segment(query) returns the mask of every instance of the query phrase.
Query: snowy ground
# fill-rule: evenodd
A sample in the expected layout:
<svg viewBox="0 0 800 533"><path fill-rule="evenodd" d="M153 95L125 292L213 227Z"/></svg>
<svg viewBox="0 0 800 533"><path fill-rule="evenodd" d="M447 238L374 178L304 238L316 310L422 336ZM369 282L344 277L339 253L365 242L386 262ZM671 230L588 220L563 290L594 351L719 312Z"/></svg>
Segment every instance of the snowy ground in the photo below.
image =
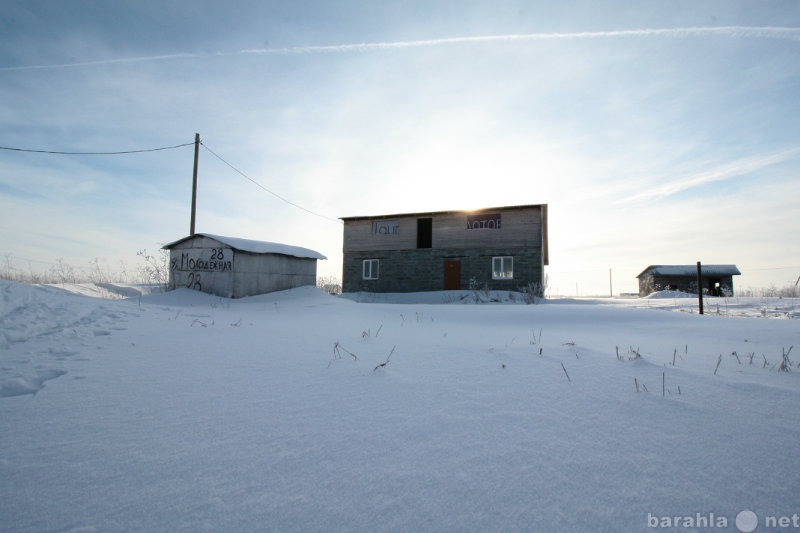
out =
<svg viewBox="0 0 800 533"><path fill-rule="evenodd" d="M521 295L460 293L329 296L311 287L240 300L228 300L186 290L149 295L127 288L45 287L0 282L0 531L752 531L800 531L798 444L800 440L800 302L789 299L707 299L705 316L698 315L696 298L556 300L524 306ZM790 372L779 371L783 356L792 346Z"/></svg>

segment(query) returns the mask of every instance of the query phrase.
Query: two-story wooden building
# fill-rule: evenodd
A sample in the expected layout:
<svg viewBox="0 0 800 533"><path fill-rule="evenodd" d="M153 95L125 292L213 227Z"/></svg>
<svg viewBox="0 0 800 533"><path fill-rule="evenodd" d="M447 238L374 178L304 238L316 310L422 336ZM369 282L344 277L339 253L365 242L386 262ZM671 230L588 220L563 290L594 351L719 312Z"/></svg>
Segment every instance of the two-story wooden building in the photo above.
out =
<svg viewBox="0 0 800 533"><path fill-rule="evenodd" d="M471 211L447 211L341 218L344 224L342 285L344 292L408 292L488 288L492 290L513 290L534 288L541 293L544 289L544 266L548 264L547 204L489 208Z"/></svg>

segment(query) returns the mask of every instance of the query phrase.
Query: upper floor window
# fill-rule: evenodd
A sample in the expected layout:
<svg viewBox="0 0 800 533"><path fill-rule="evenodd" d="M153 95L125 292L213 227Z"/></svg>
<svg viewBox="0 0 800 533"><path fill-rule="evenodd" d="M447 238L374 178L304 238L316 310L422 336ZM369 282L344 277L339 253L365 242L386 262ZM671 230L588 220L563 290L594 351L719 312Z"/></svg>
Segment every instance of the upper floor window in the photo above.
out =
<svg viewBox="0 0 800 533"><path fill-rule="evenodd" d="M417 248L432 248L432 218L421 218L417 220Z"/></svg>
<svg viewBox="0 0 800 533"><path fill-rule="evenodd" d="M513 257L507 256L500 256L498 257L493 257L492 262L492 279L497 280L509 280L513 279Z"/></svg>
<svg viewBox="0 0 800 533"><path fill-rule="evenodd" d="M379 259L368 259L363 261L362 266L363 270L363 274L362 276L364 280L375 280L379 279Z"/></svg>

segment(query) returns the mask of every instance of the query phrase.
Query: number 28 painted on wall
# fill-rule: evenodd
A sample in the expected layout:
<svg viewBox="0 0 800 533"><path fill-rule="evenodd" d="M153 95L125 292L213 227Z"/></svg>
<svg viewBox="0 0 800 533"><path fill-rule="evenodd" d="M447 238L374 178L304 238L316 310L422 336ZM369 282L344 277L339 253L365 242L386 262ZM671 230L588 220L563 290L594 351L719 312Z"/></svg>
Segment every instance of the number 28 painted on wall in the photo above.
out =
<svg viewBox="0 0 800 533"><path fill-rule="evenodd" d="M200 277L201 279L200 273L190 272L188 278L188 283L186 287L193 290L202 291L202 287Z"/></svg>
<svg viewBox="0 0 800 533"><path fill-rule="evenodd" d="M204 284L210 287L220 283L226 283L216 278L217 274L227 273L221 279L225 279L232 274L235 255L234 249L229 248L192 248L179 251L181 252L172 256L170 266L175 285L199 291L203 291Z"/></svg>

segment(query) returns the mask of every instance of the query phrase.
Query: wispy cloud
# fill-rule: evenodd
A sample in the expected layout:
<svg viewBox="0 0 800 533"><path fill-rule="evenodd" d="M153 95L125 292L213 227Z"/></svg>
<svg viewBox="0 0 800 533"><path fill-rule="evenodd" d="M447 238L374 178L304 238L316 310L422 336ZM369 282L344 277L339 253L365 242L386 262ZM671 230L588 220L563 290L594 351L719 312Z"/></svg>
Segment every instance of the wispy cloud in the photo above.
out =
<svg viewBox="0 0 800 533"><path fill-rule="evenodd" d="M0 196L9 196L13 198L21 199L42 200L47 199L40 194L28 192L17 188L12 186L5 183L0 183Z"/></svg>
<svg viewBox="0 0 800 533"><path fill-rule="evenodd" d="M92 66L196 58L208 58L239 55L277 55L361 52L467 44L560 40L572 40L661 37L670 38L695 37L715 37L749 39L774 39L800 42L800 28L790 27L769 27L724 26L720 27L701 27L659 28L588 32L561 32L455 37L404 41L372 42L330 45L316 45L275 48L247 49L229 52L207 53L182 53L66 63L0 67L0 71L51 69Z"/></svg>
<svg viewBox="0 0 800 533"><path fill-rule="evenodd" d="M0 71L39 70L94 66L157 61L164 60L170 60L190 58L196 58L211 57L216 54L203 54L182 53L178 54L173 54L146 56L100 60L78 62L20 66L0 67Z"/></svg>
<svg viewBox="0 0 800 533"><path fill-rule="evenodd" d="M753 172L794 158L800 155L800 146L777 152L738 159L726 164L657 186L644 192L618 200L616 204L631 204L648 200L664 198L709 183L722 181Z"/></svg>

